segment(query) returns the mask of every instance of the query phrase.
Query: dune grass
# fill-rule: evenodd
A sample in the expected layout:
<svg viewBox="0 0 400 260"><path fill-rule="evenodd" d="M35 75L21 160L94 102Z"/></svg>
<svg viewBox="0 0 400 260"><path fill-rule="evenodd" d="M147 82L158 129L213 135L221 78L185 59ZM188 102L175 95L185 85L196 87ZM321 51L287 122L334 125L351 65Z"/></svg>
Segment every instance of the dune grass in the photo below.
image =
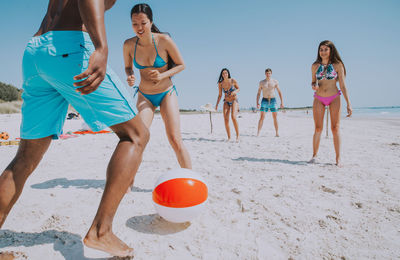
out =
<svg viewBox="0 0 400 260"><path fill-rule="evenodd" d="M20 113L21 111L22 101L18 100L20 101L12 101L10 102L0 101L0 114L5 114Z"/></svg>

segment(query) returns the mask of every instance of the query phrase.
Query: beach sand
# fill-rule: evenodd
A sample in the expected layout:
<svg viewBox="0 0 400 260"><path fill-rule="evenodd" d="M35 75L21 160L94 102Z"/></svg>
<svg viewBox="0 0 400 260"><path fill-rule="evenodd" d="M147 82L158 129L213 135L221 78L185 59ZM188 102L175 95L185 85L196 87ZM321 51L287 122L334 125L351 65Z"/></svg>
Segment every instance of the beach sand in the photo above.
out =
<svg viewBox="0 0 400 260"><path fill-rule="evenodd" d="M209 114L181 115L182 136L192 158L193 168L207 180L209 197L204 213L190 223L174 224L164 220L156 213L152 204L151 191L158 176L164 172L179 166L168 142L160 115L156 115L151 130L151 139L147 147L132 190L122 201L115 218L113 230L121 239L134 248L136 259L400 259L400 118L343 118L341 122L343 168L334 166L335 158L331 132L326 139L324 130L319 153L319 164L306 164L312 154L312 136L314 127L311 113L297 112L279 113L280 137L275 137L271 114L267 115L260 138L255 137L259 114L239 113L241 143L227 142L221 113L213 114L214 133L210 134ZM0 232L0 252L10 251L19 252L20 259L85 259L82 240L95 214L104 188L107 163L118 140L113 134L100 134L54 141L39 166L27 182L23 192ZM20 114L0 115L0 131L8 131L13 138L18 137ZM0 146L0 169L4 169L14 156L18 146ZM63 131L79 130L82 120L67 120Z"/></svg>

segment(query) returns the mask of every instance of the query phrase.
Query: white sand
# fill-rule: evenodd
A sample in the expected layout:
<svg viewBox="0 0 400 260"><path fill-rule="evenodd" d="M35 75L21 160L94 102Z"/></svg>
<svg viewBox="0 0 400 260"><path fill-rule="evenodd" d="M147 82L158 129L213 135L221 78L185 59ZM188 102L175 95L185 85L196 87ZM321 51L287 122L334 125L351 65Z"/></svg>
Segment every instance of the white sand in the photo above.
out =
<svg viewBox="0 0 400 260"><path fill-rule="evenodd" d="M146 149L143 161L137 175L133 191L125 196L115 217L114 232L136 250L134 259L399 259L400 252L400 119L355 118L342 120L342 146L343 168L334 167L334 152L331 135L321 140L319 164L306 164L312 153L312 143L313 123L312 116L301 112L279 113L280 138L275 138L271 117L268 113L260 138L254 137L259 114L241 113L239 120L242 135L240 144L224 142L226 136L221 113L213 115L214 132L211 136L208 114L181 115L182 132L185 143L191 154L194 168L208 181L209 199L205 212L191 223L175 224L166 222L156 214L151 201L151 191L158 176L165 171L179 166L168 143L161 118L157 114L151 129L151 139ZM0 251L19 251L29 259L85 259L81 240L90 225L96 211L105 184L105 168L118 139L112 134L86 136L53 142L42 162L27 182L23 193L0 231ZM7 130L12 136L17 137L20 115L0 115L0 130ZM17 146L0 146L0 168L4 169L17 150ZM78 130L82 121L66 121L65 130Z"/></svg>

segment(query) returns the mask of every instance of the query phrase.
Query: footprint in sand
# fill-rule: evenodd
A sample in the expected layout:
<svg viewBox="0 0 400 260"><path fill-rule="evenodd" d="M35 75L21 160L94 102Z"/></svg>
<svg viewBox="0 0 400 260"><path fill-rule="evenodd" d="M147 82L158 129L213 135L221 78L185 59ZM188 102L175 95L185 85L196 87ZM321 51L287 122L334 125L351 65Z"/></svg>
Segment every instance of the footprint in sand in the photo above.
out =
<svg viewBox="0 0 400 260"><path fill-rule="evenodd" d="M334 193L338 192L334 190L324 186L323 184L321 187L321 188L322 191L327 192L332 194L336 194Z"/></svg>
<svg viewBox="0 0 400 260"><path fill-rule="evenodd" d="M321 228L323 228L323 229L327 227L327 225L325 221L323 220L319 220L318 223Z"/></svg>

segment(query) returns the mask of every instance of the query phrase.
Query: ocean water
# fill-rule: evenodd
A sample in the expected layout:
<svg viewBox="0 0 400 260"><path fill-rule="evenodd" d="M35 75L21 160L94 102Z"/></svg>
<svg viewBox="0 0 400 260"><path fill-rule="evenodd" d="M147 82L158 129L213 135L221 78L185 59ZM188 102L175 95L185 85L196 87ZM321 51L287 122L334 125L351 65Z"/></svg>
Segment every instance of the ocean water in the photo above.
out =
<svg viewBox="0 0 400 260"><path fill-rule="evenodd" d="M370 118L390 118L399 119L400 121L400 106L392 106L388 107L359 107L353 108L353 112L352 117L357 118L369 117ZM291 114L306 114L308 110L308 115L312 116L312 108L308 109L295 110L287 111ZM343 118L347 115L347 111L345 106L343 106L341 112Z"/></svg>
<svg viewBox="0 0 400 260"><path fill-rule="evenodd" d="M369 107L353 108L353 116L356 117L372 116L375 117L396 118L400 118L400 106L391 106L389 107ZM345 106L341 111L345 114L346 112Z"/></svg>

